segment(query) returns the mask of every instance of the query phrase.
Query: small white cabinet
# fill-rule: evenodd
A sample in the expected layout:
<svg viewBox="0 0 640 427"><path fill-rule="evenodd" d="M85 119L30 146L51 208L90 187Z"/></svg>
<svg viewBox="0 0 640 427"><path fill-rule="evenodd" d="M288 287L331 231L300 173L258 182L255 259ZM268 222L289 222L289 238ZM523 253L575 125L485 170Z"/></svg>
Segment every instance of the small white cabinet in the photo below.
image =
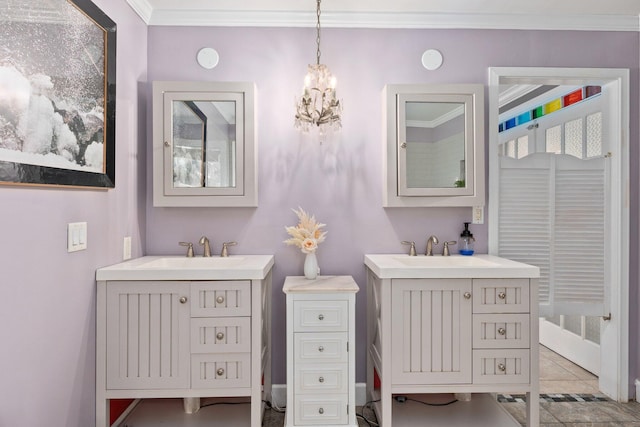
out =
<svg viewBox="0 0 640 427"><path fill-rule="evenodd" d="M248 397L250 401L250 418L252 427L260 427L262 419L263 400L270 400L270 300L272 256L251 256L260 266L258 271L249 270L232 274L228 271L214 271L200 270L195 275L176 271L143 271L144 261L135 260L98 270L97 278L96 417L96 427L109 426L109 400L114 399L185 398L185 407L192 411L198 411L200 397ZM229 275L235 275L246 279L228 280ZM184 274L185 280L176 280ZM162 275L171 280L161 280Z"/></svg>
<svg viewBox="0 0 640 427"><path fill-rule="evenodd" d="M355 296L359 288L351 276L321 276L314 280L308 280L303 277L286 277L283 290L287 295L287 407L285 425L289 427L298 426L357 426L355 407Z"/></svg>
<svg viewBox="0 0 640 427"><path fill-rule="evenodd" d="M446 260L413 258L409 260L396 255L367 255L364 260L368 268L367 285L367 399L372 401L381 427L407 423L400 414L405 407L392 401L392 395L457 393L465 396L470 393L527 393L527 426L537 426L539 421L538 383L537 268L486 255ZM495 411L502 413L486 419L489 424L480 423L482 417L476 412L479 407L488 415L492 399L483 398L483 405L459 402L451 412L454 416L447 425L519 425L497 405ZM435 416L440 421L444 410L436 414L437 408L431 407L424 417ZM401 258L407 265L411 260L415 268L398 267L395 263ZM454 263L470 265L473 261L484 266L478 268L459 266ZM424 267L428 262L435 267ZM472 400L480 399L477 394Z"/></svg>

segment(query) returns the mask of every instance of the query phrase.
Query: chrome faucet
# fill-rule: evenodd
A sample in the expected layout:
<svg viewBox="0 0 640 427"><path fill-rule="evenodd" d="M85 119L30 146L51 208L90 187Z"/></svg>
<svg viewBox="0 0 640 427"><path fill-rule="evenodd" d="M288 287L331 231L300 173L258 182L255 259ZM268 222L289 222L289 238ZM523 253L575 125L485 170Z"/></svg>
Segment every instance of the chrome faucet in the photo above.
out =
<svg viewBox="0 0 640 427"><path fill-rule="evenodd" d="M221 254L220 257L229 257L227 247L229 246L233 246L237 245L237 242L224 242L222 248Z"/></svg>
<svg viewBox="0 0 640 427"><path fill-rule="evenodd" d="M426 246L425 256L432 256L433 254L433 245L437 245L439 242L436 236L432 235L428 238Z"/></svg>
<svg viewBox="0 0 640 427"><path fill-rule="evenodd" d="M402 241L401 244L406 245L410 245L409 256L416 256L415 243L416 242L410 241Z"/></svg>
<svg viewBox="0 0 640 427"><path fill-rule="evenodd" d="M447 242L443 242L443 251L442 255L445 256L450 256L449 245L454 245L458 242L456 241L445 241Z"/></svg>
<svg viewBox="0 0 640 427"><path fill-rule="evenodd" d="M190 257L188 258L194 257L193 243L189 242L179 242L179 245L188 247L187 248L187 252L186 257Z"/></svg>
<svg viewBox="0 0 640 427"><path fill-rule="evenodd" d="M202 236L199 241L199 244L204 246L203 258L204 257L211 257L211 251L209 239L205 236Z"/></svg>

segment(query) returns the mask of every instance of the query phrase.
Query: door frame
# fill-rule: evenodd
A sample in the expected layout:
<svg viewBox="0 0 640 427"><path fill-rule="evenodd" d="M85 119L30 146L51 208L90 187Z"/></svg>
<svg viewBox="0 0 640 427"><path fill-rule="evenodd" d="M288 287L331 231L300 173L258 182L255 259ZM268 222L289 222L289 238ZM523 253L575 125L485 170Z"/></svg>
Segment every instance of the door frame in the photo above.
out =
<svg viewBox="0 0 640 427"><path fill-rule="evenodd" d="M601 333L601 349L606 349L607 358L601 357L601 365L599 383L600 390L613 399L622 402L628 402L630 394L629 365L629 177L629 69L528 67L489 67L489 200L488 209L489 223L488 248L490 254L498 254L498 219L499 169L495 160L498 154L498 131L499 85L504 83L523 84L564 84L569 85L604 84L612 84L618 99L611 103L616 138L611 142L611 173L610 234L610 243L602 248L611 255L610 321L602 322Z"/></svg>

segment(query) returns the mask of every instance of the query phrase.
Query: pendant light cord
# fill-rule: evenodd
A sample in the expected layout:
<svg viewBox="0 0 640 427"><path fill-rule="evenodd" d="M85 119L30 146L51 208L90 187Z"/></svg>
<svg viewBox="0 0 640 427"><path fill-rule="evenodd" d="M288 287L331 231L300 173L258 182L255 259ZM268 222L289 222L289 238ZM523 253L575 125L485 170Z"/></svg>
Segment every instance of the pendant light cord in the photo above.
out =
<svg viewBox="0 0 640 427"><path fill-rule="evenodd" d="M320 46L320 16L321 12L320 8L321 0L317 0L317 23L316 27L317 31L317 36L316 40L317 44L317 65L320 65L320 59L321 55Z"/></svg>

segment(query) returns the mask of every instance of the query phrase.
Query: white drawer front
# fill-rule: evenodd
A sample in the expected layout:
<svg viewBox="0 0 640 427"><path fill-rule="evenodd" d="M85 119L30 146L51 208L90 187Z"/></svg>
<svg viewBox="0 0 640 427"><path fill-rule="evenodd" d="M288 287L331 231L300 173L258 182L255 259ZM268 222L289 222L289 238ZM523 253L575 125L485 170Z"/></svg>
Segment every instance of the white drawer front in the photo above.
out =
<svg viewBox="0 0 640 427"><path fill-rule="evenodd" d="M317 332L340 331L347 331L348 319L348 314L347 301L308 301L303 300L299 301L294 301L294 332Z"/></svg>
<svg viewBox="0 0 640 427"><path fill-rule="evenodd" d="M219 353L250 352L251 336L250 317L221 317L219 318L191 318L191 349L192 353Z"/></svg>
<svg viewBox="0 0 640 427"><path fill-rule="evenodd" d="M340 394L347 393L348 377L348 369L346 364L339 364L319 365L316 364L312 365L296 365L295 374L295 390L296 394L328 393L335 394Z"/></svg>
<svg viewBox="0 0 640 427"><path fill-rule="evenodd" d="M529 332L529 314L473 314L473 348L519 348L524 349L530 347Z"/></svg>
<svg viewBox="0 0 640 427"><path fill-rule="evenodd" d="M529 313L529 279L473 279L473 313Z"/></svg>
<svg viewBox="0 0 640 427"><path fill-rule="evenodd" d="M294 333L294 352L295 364L318 363L347 363L347 348L348 338L347 333Z"/></svg>
<svg viewBox="0 0 640 427"><path fill-rule="evenodd" d="M348 400L348 395L338 395L331 397L323 397L317 398L301 396L295 396L294 420L296 425L333 425L348 424L347 406Z"/></svg>
<svg viewBox="0 0 640 427"><path fill-rule="evenodd" d="M191 284L191 317L240 316L250 316L251 312L251 290L249 281L217 281L213 282L195 282Z"/></svg>
<svg viewBox="0 0 640 427"><path fill-rule="evenodd" d="M191 382L192 388L227 388L250 387L251 383L250 372L251 374L250 353L235 354L195 354L191 356Z"/></svg>
<svg viewBox="0 0 640 427"><path fill-rule="evenodd" d="M529 350L513 349L506 349L502 350L473 350L473 380L474 384L528 384L530 380L529 376L530 356Z"/></svg>

